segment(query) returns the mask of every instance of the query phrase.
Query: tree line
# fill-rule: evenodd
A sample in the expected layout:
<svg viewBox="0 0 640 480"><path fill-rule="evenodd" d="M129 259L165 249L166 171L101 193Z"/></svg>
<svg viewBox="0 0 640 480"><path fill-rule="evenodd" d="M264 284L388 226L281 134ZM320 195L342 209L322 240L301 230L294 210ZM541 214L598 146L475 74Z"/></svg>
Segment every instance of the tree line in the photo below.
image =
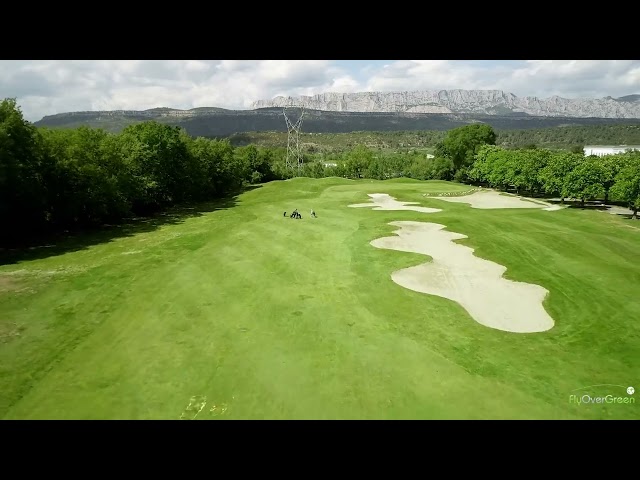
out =
<svg viewBox="0 0 640 480"><path fill-rule="evenodd" d="M568 198L579 199L582 205L589 199L604 199L606 204L612 199L627 204L635 217L640 206L640 152L634 151L601 157L584 155L572 152L543 149L524 149L508 150L498 146L485 144L479 148L468 174L469 180L505 190L512 186L517 191L526 192L532 195L540 194L560 196L562 202Z"/></svg>
<svg viewBox="0 0 640 480"><path fill-rule="evenodd" d="M496 135L491 126L484 124L474 124L449 130L440 142L435 143L435 155L429 155L418 150L403 152L389 152L381 149L375 150L360 144L341 154L336 153L323 157L324 162L316 161L306 162L302 175L311 177L328 176L338 176L352 178L366 178L383 180L388 178L405 177L421 180L445 180L468 181L467 172L474 160L475 155L481 146L487 144L495 144ZM333 159L337 166L328 168L322 166L332 163L327 159Z"/></svg>
<svg viewBox="0 0 640 480"><path fill-rule="evenodd" d="M118 134L112 134L99 129L84 127L73 129L57 129L37 128L25 120L14 99L4 99L0 106L0 246L15 246L30 238L49 232L107 223L116 223L129 216L144 216L178 203L201 201L223 197L241 188L243 184L269 181L278 178L272 151L251 146L235 148L227 141L191 137L178 127L152 122L147 122L131 125Z"/></svg>
<svg viewBox="0 0 640 480"><path fill-rule="evenodd" d="M639 204L637 154L620 155L601 159L586 159L580 154L539 149L522 149L508 150L496 146L497 134L488 124L473 124L450 130L435 144L434 157L418 150L399 152L370 148L359 143L347 151L326 156L305 155L303 167L291 169L285 165L286 149L281 147L233 146L228 139L193 138L179 127L151 121L130 125L119 133L110 133L95 128L56 129L38 128L24 119L15 99L4 99L0 107L0 247L23 245L26 240L50 232L104 224L114 224L132 216L145 216L176 204L221 198L237 192L245 185L299 176L385 179L403 177L425 180L430 179L483 182L502 189L511 185L532 192L543 192L586 199L594 196L614 194L636 208Z"/></svg>

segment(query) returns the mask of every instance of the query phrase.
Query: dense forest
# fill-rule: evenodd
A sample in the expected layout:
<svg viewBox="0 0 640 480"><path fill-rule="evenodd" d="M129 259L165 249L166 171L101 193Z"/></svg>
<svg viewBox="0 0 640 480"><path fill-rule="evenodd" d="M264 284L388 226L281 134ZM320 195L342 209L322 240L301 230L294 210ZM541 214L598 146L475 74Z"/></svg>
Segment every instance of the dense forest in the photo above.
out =
<svg viewBox="0 0 640 480"><path fill-rule="evenodd" d="M0 247L18 247L47 233L120 222L130 217L148 215L174 205L226 197L239 191L246 185L299 176L318 177L333 176L380 179L406 177L423 180L435 179L484 182L497 187L513 185L531 191L584 199L609 195L637 207L640 201L640 166L637 154L616 155L606 159L586 158L581 154L540 148L508 149L499 146L499 135L487 124L473 124L454 129L441 136L415 133L433 144L433 156L420 149L396 151L354 141L345 151L329 153L306 151L301 168L290 169L285 166L285 148L250 145L234 146L229 139L194 138L179 127L151 121L130 125L118 134L92 128L60 129L37 128L25 119L15 100L6 98L0 104L0 223Z"/></svg>

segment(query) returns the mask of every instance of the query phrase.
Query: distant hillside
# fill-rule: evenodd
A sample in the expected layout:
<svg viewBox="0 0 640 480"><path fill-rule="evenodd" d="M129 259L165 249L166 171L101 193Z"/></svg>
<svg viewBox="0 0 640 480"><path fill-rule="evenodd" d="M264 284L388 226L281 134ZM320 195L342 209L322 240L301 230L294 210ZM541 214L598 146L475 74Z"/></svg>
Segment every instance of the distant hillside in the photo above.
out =
<svg viewBox="0 0 640 480"><path fill-rule="evenodd" d="M253 108L280 107L296 104L303 105L307 108L325 111L356 112L453 113L479 114L499 116L512 115L520 116L525 115L553 117L606 118L640 118L640 95L629 95L615 99L611 97L599 98L577 98L569 99L557 96L544 99L528 96L522 97L500 90L456 90L437 90L394 92L324 93L311 96L287 97L280 96L270 100L259 100L253 103Z"/></svg>
<svg viewBox="0 0 640 480"><path fill-rule="evenodd" d="M496 144L508 148L527 148L580 149L586 144L606 145L617 144L640 145L640 125L591 125L587 126L553 127L536 129L508 130L496 130L497 137ZM351 149L356 145L364 145L370 148L400 151L421 150L430 153L439 141L444 139L446 131L408 131L329 133L324 134L314 133L301 133L300 140L304 151L311 153L335 153ZM233 145L240 146L252 144L268 147L287 147L287 132L245 132L228 137Z"/></svg>
<svg viewBox="0 0 640 480"><path fill-rule="evenodd" d="M403 131L436 130L443 131L468 124L481 122L486 123L497 129L536 129L548 127L591 125L612 125L616 124L635 125L640 124L640 119L586 118L573 118L520 115L500 115L429 113L332 112L313 110L306 110L302 130L308 133L347 133L357 131ZM158 108L142 111L118 111L74 112L47 116L34 124L38 126L56 128L73 128L83 125L100 128L113 132L119 132L128 125L150 120L182 126L190 135L212 137L228 136L236 133L269 131L286 132L286 127L281 108L267 108L252 110L229 110L208 107L189 110L179 110L164 108Z"/></svg>

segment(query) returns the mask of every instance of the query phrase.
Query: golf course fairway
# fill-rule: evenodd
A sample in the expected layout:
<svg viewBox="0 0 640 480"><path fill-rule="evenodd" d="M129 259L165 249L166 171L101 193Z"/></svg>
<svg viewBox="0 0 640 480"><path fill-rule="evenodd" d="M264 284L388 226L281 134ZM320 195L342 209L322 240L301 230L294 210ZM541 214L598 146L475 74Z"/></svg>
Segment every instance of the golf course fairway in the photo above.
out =
<svg viewBox="0 0 640 480"><path fill-rule="evenodd" d="M438 200L423 194L469 191L470 186L442 181L314 179L300 178L257 186L230 200L174 209L156 217L69 238L52 246L34 249L0 262L0 419L608 419L640 419L640 405L629 387L640 388L640 222L598 212L571 208L548 211L541 208L473 208L468 203ZM456 301L405 288L392 280L393 273L431 261L428 255L375 247L370 243L399 229L390 222L432 222L460 235L456 243L475 249L472 255L504 267L503 278L548 291L542 306L553 322L547 331L516 333L487 327L477 321ZM386 194L400 201L427 208L423 211L348 207L369 202L372 194ZM584 397L621 400L575 401ZM296 208L303 219L287 217Z"/></svg>

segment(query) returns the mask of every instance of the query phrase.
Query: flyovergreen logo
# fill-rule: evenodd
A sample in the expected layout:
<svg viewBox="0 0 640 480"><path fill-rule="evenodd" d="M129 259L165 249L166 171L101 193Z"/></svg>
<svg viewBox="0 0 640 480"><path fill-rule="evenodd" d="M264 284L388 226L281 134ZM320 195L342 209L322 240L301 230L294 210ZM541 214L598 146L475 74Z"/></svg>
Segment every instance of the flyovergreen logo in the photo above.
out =
<svg viewBox="0 0 640 480"><path fill-rule="evenodd" d="M625 387L621 385L603 384L598 385L593 385L576 389L573 392L569 397L569 403L581 405L625 404L635 404L636 400L634 396L635 390L632 386Z"/></svg>

